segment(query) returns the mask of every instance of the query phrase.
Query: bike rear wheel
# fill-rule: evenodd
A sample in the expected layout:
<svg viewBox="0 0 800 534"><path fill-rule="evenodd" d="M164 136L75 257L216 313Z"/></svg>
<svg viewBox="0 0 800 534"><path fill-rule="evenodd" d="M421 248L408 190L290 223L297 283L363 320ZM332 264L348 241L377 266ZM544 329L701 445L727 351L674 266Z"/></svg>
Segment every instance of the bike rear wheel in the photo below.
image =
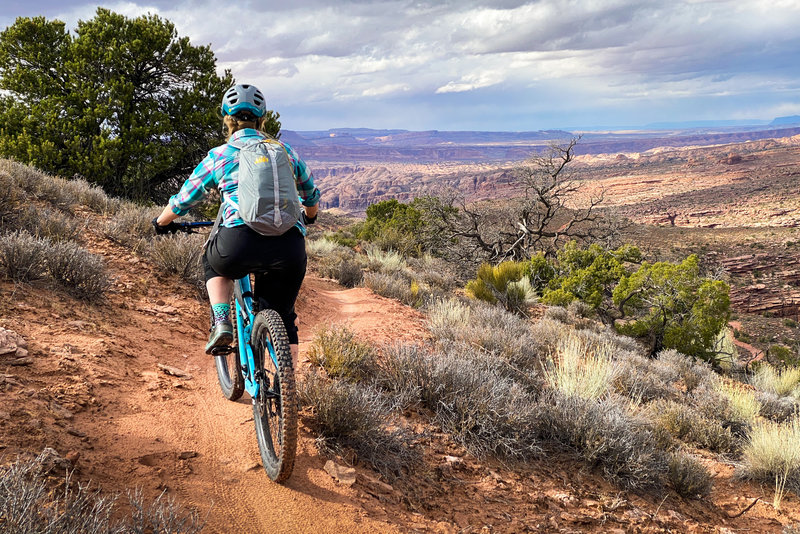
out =
<svg viewBox="0 0 800 534"><path fill-rule="evenodd" d="M257 440L264 468L272 481L281 482L289 477L293 469L297 446L298 418L294 376L291 353L285 328L279 314L273 310L263 310L256 315L252 332L251 344L254 351L257 369L256 378L259 382L259 393L253 401L253 408ZM274 351L275 362L270 354L270 348Z"/></svg>
<svg viewBox="0 0 800 534"><path fill-rule="evenodd" d="M239 359L238 342L232 353L226 354L222 354L214 356L218 379L219 384L224 397L229 400L234 401L238 400L242 396L244 389L244 381ZM237 328L236 324L237 318L235 301L232 305L232 310L234 339L236 342L237 334L236 336Z"/></svg>

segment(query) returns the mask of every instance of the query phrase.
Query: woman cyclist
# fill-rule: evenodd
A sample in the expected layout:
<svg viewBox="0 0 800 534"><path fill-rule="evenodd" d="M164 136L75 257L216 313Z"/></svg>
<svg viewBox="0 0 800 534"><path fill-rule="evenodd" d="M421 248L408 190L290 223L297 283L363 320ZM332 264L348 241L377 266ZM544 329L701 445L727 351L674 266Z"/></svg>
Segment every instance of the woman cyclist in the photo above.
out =
<svg viewBox="0 0 800 534"><path fill-rule="evenodd" d="M295 369L298 356L298 337L294 305L306 272L305 225L315 222L320 194L305 163L288 144L281 143L287 152L304 213L301 221L282 235L268 236L260 234L244 223L238 212L239 147L249 141L269 138L264 132L266 105L263 95L254 85L239 85L232 86L224 95L222 101L223 128L228 142L209 151L177 193L153 222L156 233L161 234L175 230L174 220L204 199L214 187L220 190L222 220L218 231L207 245L202 259L205 272L206 284L213 315L213 324L205 351L210 354L215 347L230 345L233 340L233 330L229 315L234 280L251 273L255 274L255 295L259 306L276 310L282 318L287 332Z"/></svg>

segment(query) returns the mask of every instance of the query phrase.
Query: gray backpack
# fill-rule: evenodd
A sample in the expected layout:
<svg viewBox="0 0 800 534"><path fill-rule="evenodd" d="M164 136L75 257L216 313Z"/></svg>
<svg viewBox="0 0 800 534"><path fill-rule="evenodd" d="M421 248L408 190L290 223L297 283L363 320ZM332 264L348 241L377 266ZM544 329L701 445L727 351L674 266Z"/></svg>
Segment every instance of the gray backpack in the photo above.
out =
<svg viewBox="0 0 800 534"><path fill-rule="evenodd" d="M283 145L274 139L260 139L239 144L231 143L233 147L240 148L238 184L239 215L246 224L261 234L271 236L281 235L292 228L301 218L301 208L293 170L289 156Z"/></svg>

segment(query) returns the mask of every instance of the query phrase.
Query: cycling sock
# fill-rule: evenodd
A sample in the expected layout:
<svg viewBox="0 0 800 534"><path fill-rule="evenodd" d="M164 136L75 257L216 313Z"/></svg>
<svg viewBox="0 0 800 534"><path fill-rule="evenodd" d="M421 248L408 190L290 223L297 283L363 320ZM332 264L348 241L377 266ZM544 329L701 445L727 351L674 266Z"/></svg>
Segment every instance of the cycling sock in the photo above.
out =
<svg viewBox="0 0 800 534"><path fill-rule="evenodd" d="M230 309L230 304L226 303L221 303L212 305L212 310L214 321L214 325L224 322L230 321L229 315Z"/></svg>

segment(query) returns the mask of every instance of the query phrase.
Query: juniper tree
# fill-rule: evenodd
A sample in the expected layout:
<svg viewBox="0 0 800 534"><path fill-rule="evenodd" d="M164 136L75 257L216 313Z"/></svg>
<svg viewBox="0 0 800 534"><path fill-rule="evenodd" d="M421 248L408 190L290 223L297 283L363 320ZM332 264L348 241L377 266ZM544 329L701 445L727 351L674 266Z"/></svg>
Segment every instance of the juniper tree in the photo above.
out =
<svg viewBox="0 0 800 534"><path fill-rule="evenodd" d="M130 18L99 7L93 19L80 22L72 35L63 22L42 17L20 17L0 35L0 154L62 176L82 175L111 194L141 199L158 197L184 179L210 147L223 142L219 116L220 94L234 82L227 69L221 76L216 73L216 59L209 46L193 46L187 37L179 37L172 23L153 14ZM272 134L277 134L280 127L277 113L270 112Z"/></svg>

